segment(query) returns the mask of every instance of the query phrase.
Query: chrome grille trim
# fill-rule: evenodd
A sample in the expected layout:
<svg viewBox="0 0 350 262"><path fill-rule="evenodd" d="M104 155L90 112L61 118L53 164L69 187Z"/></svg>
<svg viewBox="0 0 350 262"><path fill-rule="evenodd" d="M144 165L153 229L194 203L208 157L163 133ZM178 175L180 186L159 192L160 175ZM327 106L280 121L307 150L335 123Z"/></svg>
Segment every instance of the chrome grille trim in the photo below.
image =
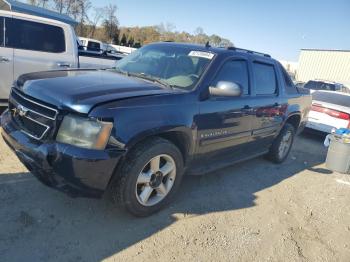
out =
<svg viewBox="0 0 350 262"><path fill-rule="evenodd" d="M51 127L41 123L40 122L35 120L30 117L26 116L23 116L30 120L46 128L46 129L40 137L38 137L29 133L22 129L21 131L32 138L37 140L41 140L46 134L49 130L50 128Z"/></svg>
<svg viewBox="0 0 350 262"><path fill-rule="evenodd" d="M20 106L25 107L28 113L26 114L15 116L17 115L13 115L14 118L18 118L18 124L21 132L33 139L38 140L42 140L51 128L54 128L55 124L54 122L59 114L59 111L51 107L42 104L24 96L17 91L12 88L11 95L9 101L9 107L10 104L14 107L18 108ZM37 129L34 127L30 127L27 125L31 122L34 123L42 127L42 128ZM42 113L37 111L41 109L46 113ZM22 122L26 119L30 122Z"/></svg>
<svg viewBox="0 0 350 262"><path fill-rule="evenodd" d="M51 120L56 120L56 118L58 114L58 110L55 109L39 103L23 96L13 89L12 88L12 92L19 96L23 99L30 102L42 107L43 107L54 112L55 112L55 116L53 118L46 115L44 115L32 109L28 109L32 112L36 114ZM19 104L20 104L17 100L12 97L12 99L16 101L18 105Z"/></svg>

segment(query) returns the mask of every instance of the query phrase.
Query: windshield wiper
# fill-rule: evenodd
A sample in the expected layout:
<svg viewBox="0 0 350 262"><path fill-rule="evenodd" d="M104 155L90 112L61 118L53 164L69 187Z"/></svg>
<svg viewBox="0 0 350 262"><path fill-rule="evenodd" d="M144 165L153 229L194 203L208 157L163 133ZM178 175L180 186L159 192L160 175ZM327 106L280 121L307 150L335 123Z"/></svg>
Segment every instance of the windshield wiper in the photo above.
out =
<svg viewBox="0 0 350 262"><path fill-rule="evenodd" d="M124 71L120 69L117 67L112 67L114 68L110 68L112 69L118 73L125 75L130 76L128 72L126 71Z"/></svg>
<svg viewBox="0 0 350 262"><path fill-rule="evenodd" d="M117 67L114 67L113 70L114 70L118 73L125 75L139 78L151 81L162 85L167 87L171 89L173 89L177 86L170 84L164 80L160 78L149 75L147 75L143 73L136 73L132 72L124 71Z"/></svg>
<svg viewBox="0 0 350 262"><path fill-rule="evenodd" d="M147 75L143 73L139 73L127 72L128 76L138 77L139 78L151 81L162 85L167 87L171 89L174 89L175 86L170 84L164 80L160 78L149 75Z"/></svg>

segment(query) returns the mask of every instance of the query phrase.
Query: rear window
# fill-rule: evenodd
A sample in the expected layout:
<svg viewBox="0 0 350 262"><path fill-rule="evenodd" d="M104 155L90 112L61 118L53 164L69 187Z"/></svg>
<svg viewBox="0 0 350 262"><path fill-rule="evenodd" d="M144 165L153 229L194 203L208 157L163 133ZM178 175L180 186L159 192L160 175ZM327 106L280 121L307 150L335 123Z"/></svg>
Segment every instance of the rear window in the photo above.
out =
<svg viewBox="0 0 350 262"><path fill-rule="evenodd" d="M100 43L89 41L88 44L88 50L95 51L100 51L101 48Z"/></svg>
<svg viewBox="0 0 350 262"><path fill-rule="evenodd" d="M350 96L345 94L341 94L334 92L314 92L312 95L313 100L334 104L346 107L350 107Z"/></svg>
<svg viewBox="0 0 350 262"><path fill-rule="evenodd" d="M21 49L53 53L61 53L65 51L65 39L64 32L62 28L56 26L39 23L17 19L6 19L6 46L11 47L17 49Z"/></svg>
<svg viewBox="0 0 350 262"><path fill-rule="evenodd" d="M259 95L269 95L276 94L277 89L276 74L273 65L266 64L255 62L253 64L254 75L256 94Z"/></svg>
<svg viewBox="0 0 350 262"><path fill-rule="evenodd" d="M2 17L0 17L0 46L3 46L4 44L4 18Z"/></svg>
<svg viewBox="0 0 350 262"><path fill-rule="evenodd" d="M336 89L335 85L333 84L327 83L316 81L308 81L304 86L304 88L315 90L335 91Z"/></svg>

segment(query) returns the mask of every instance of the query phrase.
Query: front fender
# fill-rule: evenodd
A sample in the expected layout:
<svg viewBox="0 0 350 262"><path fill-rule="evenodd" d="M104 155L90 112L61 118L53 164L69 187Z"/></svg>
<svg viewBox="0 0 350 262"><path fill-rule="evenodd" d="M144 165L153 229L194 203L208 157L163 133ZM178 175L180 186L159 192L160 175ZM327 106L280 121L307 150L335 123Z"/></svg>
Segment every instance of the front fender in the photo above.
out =
<svg viewBox="0 0 350 262"><path fill-rule="evenodd" d="M175 132L181 135L190 142L189 150L194 151L197 129L194 123L194 116L198 114L199 108L198 103L184 95L180 97L150 97L137 100L126 100L112 107L107 105L97 108L91 112L90 116L100 118L106 118L113 119L114 123L114 127L112 133L112 137L121 145L128 149L132 147L137 143L151 136L160 135L166 133Z"/></svg>

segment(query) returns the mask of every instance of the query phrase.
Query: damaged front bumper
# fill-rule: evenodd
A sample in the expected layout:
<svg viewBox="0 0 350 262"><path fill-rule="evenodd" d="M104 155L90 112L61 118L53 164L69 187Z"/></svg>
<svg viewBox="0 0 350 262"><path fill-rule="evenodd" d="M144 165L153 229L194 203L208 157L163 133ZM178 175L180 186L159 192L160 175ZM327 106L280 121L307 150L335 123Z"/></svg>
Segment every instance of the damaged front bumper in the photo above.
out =
<svg viewBox="0 0 350 262"><path fill-rule="evenodd" d="M55 142L55 141L44 143L32 139L17 129L15 127L11 120L11 116L9 112L5 111L0 119L2 128L2 135L4 140L30 172L46 185L66 193L71 196L75 197L79 196L88 197L101 197L105 191L121 157L125 154L125 150L116 149L96 150L84 149L69 145Z"/></svg>

